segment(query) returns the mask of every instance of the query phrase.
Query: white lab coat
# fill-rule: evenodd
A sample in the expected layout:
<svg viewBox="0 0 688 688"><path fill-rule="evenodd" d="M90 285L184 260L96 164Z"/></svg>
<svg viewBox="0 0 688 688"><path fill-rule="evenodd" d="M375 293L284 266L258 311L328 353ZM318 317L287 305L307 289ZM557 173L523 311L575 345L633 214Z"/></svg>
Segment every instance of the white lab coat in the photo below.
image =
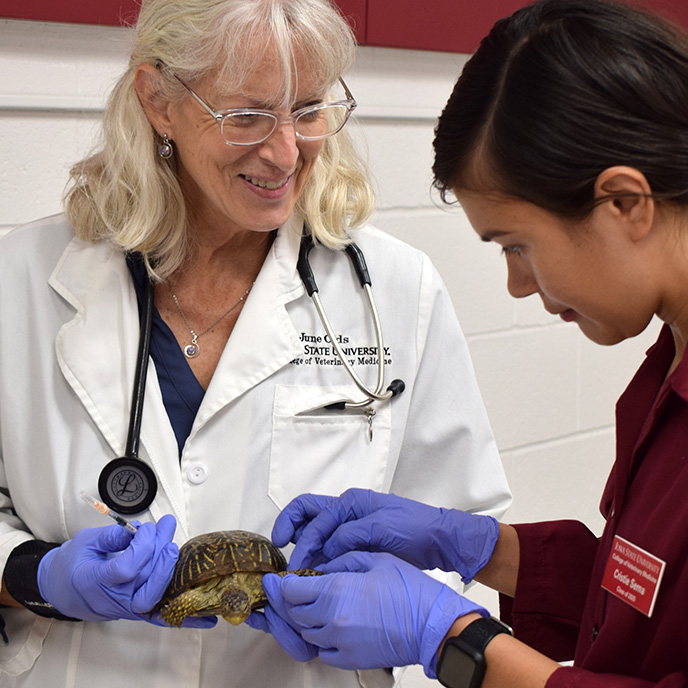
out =
<svg viewBox="0 0 688 688"><path fill-rule="evenodd" d="M387 379L403 378L407 389L390 403L378 405L370 442L364 414L319 410L327 403L359 394L323 339L324 330L295 270L301 223L294 217L279 232L236 325L202 403L181 459L151 362L143 414L140 455L153 469L160 484L156 499L140 520L156 519L168 512L177 517L177 543L206 531L240 528L269 534L278 511L300 492L340 493L351 485L388 491L437 504L501 514L511 499L466 348L445 287L425 255L370 227L354 235L366 256L380 313L388 356ZM0 243L0 571L13 547L30 537L61 543L83 527L106 525L108 521L77 497L82 490L97 496L98 476L105 463L124 453L139 332L137 301L123 255L104 243L88 244L76 239L64 216L55 216L12 231ZM207 687L347 688L390 685L392 679L384 671L346 672L325 666L319 660L300 664L283 653L272 637L244 625L234 628L221 619L213 630L164 629L144 622L75 623L41 618L24 609L4 609L9 645L0 645L0 687L119 688L123 685L188 688ZM345 255L316 247L310 259L330 321L347 349L376 346L362 291ZM377 371L368 352L349 351L361 377L373 385Z"/></svg>

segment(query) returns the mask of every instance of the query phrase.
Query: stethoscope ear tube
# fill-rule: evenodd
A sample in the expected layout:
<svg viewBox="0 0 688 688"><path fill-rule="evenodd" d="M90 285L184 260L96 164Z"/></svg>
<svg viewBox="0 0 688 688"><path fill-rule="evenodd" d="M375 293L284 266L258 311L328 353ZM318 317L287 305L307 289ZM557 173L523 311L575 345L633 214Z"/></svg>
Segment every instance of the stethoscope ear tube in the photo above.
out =
<svg viewBox="0 0 688 688"><path fill-rule="evenodd" d="M366 285L372 286L371 280L368 271L366 262L362 250L354 243L350 243L345 248L357 275L362 288Z"/></svg>
<svg viewBox="0 0 688 688"><path fill-rule="evenodd" d="M405 389L405 384L403 380L399 379L394 379L390 384L387 389L387 391L390 391L392 397L396 396L402 393Z"/></svg>
<svg viewBox="0 0 688 688"><path fill-rule="evenodd" d="M312 297L314 293L318 291L317 284L310 265L309 258L309 254L314 246L314 242L309 230L304 225L304 233L301 240L298 259L297 260L297 270L309 297Z"/></svg>
<svg viewBox="0 0 688 688"><path fill-rule="evenodd" d="M309 228L304 224L297 264L297 270L308 295L312 300L322 324L328 336L329 341L342 365L357 387L367 398L359 402L352 401L338 402L325 407L329 409L359 409L368 407L372 401L385 401L403 392L405 386L402 380L394 380L384 392L384 346L379 316L372 292L371 282L363 252L355 243L351 242L344 248L357 275L365 295L375 330L378 355L378 365L376 386L372 390L362 382L342 351L325 311L319 296L317 284L309 262L309 255L315 243Z"/></svg>
<svg viewBox="0 0 688 688"><path fill-rule="evenodd" d="M403 380L399 379L394 379L387 388L388 398L394 397L402 393L405 389L405 384ZM324 408L328 410L339 410L341 411L352 405L348 402L342 401L326 405ZM369 401L364 403L369 404Z"/></svg>

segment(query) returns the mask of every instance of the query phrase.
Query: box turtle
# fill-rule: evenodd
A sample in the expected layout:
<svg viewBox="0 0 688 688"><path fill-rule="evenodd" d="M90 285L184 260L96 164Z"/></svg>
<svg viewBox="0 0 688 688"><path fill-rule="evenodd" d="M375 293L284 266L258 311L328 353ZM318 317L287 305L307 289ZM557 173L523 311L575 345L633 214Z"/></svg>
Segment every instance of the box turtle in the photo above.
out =
<svg viewBox="0 0 688 688"><path fill-rule="evenodd" d="M252 610L266 606L267 600L260 581L265 573L309 575L320 575L320 572L310 569L286 571L286 561L283 555L267 538L255 533L239 530L228 530L202 534L191 539L180 548L179 558L170 583L161 600L151 612L159 611L166 622L172 626L180 626L187 616L219 615L233 625L242 624Z"/></svg>

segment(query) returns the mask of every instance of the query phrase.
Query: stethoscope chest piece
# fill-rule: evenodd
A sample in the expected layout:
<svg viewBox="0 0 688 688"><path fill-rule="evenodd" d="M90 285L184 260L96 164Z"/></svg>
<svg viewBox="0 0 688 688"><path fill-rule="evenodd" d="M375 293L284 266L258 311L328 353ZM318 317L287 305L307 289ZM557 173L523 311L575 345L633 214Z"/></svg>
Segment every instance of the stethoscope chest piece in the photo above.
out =
<svg viewBox="0 0 688 688"><path fill-rule="evenodd" d="M98 489L102 501L115 511L124 515L140 513L148 509L156 496L157 488L157 480L151 468L137 457L119 457L108 463L100 473L98 484Z"/></svg>

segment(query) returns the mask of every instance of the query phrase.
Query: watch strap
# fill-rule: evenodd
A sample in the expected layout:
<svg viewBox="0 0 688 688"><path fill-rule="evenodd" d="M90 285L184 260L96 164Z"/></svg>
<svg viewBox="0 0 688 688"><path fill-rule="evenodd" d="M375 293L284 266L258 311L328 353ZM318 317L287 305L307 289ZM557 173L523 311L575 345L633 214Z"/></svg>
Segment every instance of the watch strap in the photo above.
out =
<svg viewBox="0 0 688 688"><path fill-rule="evenodd" d="M437 665L437 677L440 683L448 688L480 688L486 671L485 650L487 646L495 636L504 633L512 635L511 628L499 620L493 617L485 617L473 621L458 635L447 639ZM459 683L451 666L453 662L450 655L457 652L464 656L472 666L472 671L467 676L465 665ZM450 666L445 666L445 662Z"/></svg>
<svg viewBox="0 0 688 688"><path fill-rule="evenodd" d="M493 617L486 617L474 621L467 626L457 637L461 638L462 642L470 643L471 647L483 654L490 641L497 635L504 633L512 635L511 629L505 624L499 620Z"/></svg>

